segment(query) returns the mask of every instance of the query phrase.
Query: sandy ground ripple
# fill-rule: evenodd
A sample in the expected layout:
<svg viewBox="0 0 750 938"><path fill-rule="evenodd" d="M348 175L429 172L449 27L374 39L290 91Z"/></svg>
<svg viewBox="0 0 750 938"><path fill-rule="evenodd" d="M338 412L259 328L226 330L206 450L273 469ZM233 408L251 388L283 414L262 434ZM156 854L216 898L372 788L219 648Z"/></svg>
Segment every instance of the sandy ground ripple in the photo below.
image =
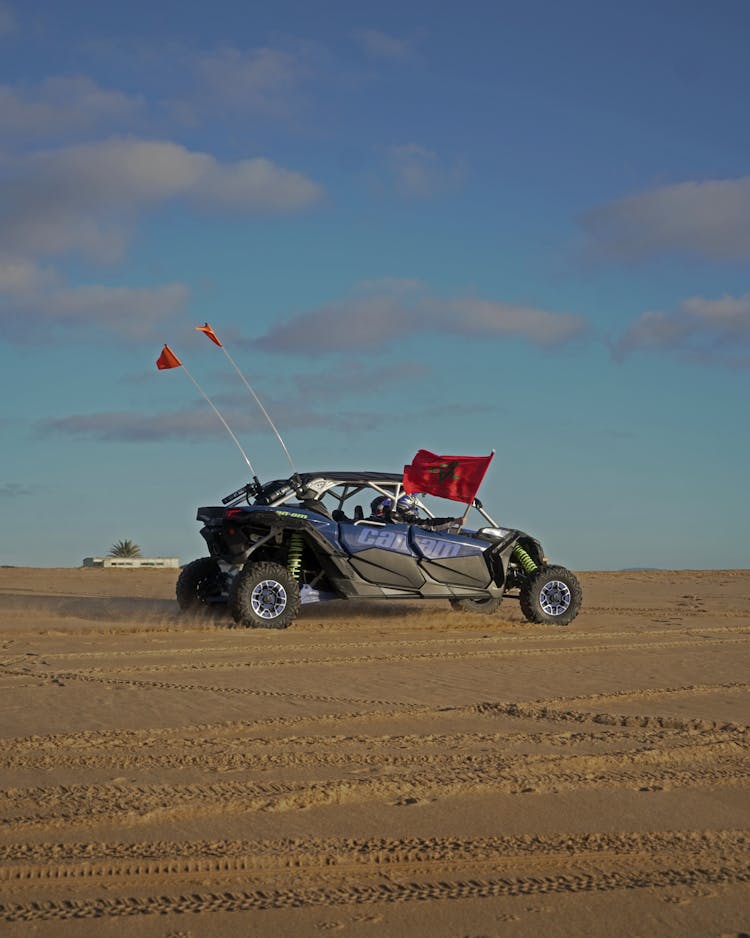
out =
<svg viewBox="0 0 750 938"><path fill-rule="evenodd" d="M179 616L173 599L175 570L0 569L0 779L0 934L12 936L310 936L474 938L581 935L742 937L750 933L750 571L585 573L583 614L565 630L529 625L510 601L493 617L452 612L446 603L311 605L288 631L229 629L227 621Z"/></svg>

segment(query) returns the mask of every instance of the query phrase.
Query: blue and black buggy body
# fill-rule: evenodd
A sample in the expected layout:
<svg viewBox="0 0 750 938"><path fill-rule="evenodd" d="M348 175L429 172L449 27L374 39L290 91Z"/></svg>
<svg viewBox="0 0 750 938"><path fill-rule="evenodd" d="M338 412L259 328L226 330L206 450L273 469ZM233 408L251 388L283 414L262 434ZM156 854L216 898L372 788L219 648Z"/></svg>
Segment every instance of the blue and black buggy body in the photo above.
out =
<svg viewBox="0 0 750 938"><path fill-rule="evenodd" d="M568 625L578 613L583 598L575 574L563 567L549 565L539 542L522 531L498 527L476 498L472 504L485 524L473 530L464 529L464 518L435 518L421 499L415 499L408 513L397 510L403 499L403 475L369 472L319 472L298 474L263 485L256 480L224 498L223 505L199 508L197 515L210 555L184 566L177 583L177 599L181 610L226 607L237 626L285 628L296 618L302 604L333 599L447 599L455 609L485 613L495 612L504 597L518 598L525 617L532 622ZM369 506L376 502L389 507L374 517Z"/></svg>

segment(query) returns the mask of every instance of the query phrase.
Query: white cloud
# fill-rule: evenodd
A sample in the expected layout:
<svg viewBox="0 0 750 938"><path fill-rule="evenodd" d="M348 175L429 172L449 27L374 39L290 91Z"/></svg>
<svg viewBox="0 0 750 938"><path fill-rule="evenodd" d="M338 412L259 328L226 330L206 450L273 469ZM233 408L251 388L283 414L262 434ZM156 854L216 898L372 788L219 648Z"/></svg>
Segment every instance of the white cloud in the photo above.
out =
<svg viewBox="0 0 750 938"><path fill-rule="evenodd" d="M649 349L664 350L698 361L728 365L734 367L750 367L750 293L739 297L727 296L717 299L694 297L685 299L675 312L649 311L642 313L615 345L615 355L620 358L636 350Z"/></svg>
<svg viewBox="0 0 750 938"><path fill-rule="evenodd" d="M221 110L227 107L262 113L269 116L279 116L287 113L307 71L300 57L287 51L266 47L247 50L241 50L234 47L226 47L202 56L197 60L196 69L201 93L210 97Z"/></svg>
<svg viewBox="0 0 750 938"><path fill-rule="evenodd" d="M750 258L750 176L734 179L690 182L658 188L603 205L590 212L582 222L592 242L605 251L630 260L664 252L684 252L717 260L736 261Z"/></svg>
<svg viewBox="0 0 750 938"><path fill-rule="evenodd" d="M153 335L163 323L185 307L189 290L182 284L174 283L150 287L109 286L92 284L62 288L50 293L45 306L37 311L47 319L72 324L90 324L132 338L143 338Z"/></svg>
<svg viewBox="0 0 750 938"><path fill-rule="evenodd" d="M191 404L177 410L155 414L123 411L91 413L49 418L40 422L37 428L42 434L58 433L73 437L83 437L103 441L144 442L162 442L168 439L186 440L225 439L228 445L232 445L223 425L204 400L198 399ZM268 433L268 425L258 409L248 405L248 398L244 395L237 406L228 406L215 397L223 417L237 436L255 432ZM329 419L296 400L287 402L286 406L272 406L273 413L285 428L314 426L328 424ZM154 381L169 380L165 375L159 375L153 370Z"/></svg>
<svg viewBox="0 0 750 938"><path fill-rule="evenodd" d="M367 55L373 58L392 60L408 60L414 57L414 50L411 42L376 29L361 29L354 32L354 38L359 41Z"/></svg>
<svg viewBox="0 0 750 938"><path fill-rule="evenodd" d="M74 438L84 438L105 442L163 442L168 439L183 441L223 440L228 452L234 447L221 422L202 399L196 399L191 406L157 414L132 411L85 413L51 417L37 423L36 430L42 436L58 434ZM284 429L320 427L327 435L338 434L350 443L359 436L365 436L392 423L392 415L385 410L342 409L340 397L319 409L295 393L293 397L285 401L275 401L271 407L275 422ZM241 441L249 434L260 433L266 440L269 432L268 424L256 408L248 406L248 398L244 397L236 407L219 403L221 414ZM481 406L448 405L439 412L462 415L468 412L476 413ZM436 416L430 409L418 412L415 418ZM156 382L170 379L164 376L157 376L154 369L153 375Z"/></svg>
<svg viewBox="0 0 750 938"><path fill-rule="evenodd" d="M433 151L414 143L387 147L385 151L386 165L390 173L397 192L404 197L418 199L428 198L441 192L454 188L462 183L466 174L465 167L458 164L448 168Z"/></svg>
<svg viewBox="0 0 750 938"><path fill-rule="evenodd" d="M5 85L0 86L0 124L3 128L5 140L58 137L62 134L86 131L94 127L130 122L140 114L144 107L143 99L103 88L87 77L78 76L48 78L34 88L21 90Z"/></svg>
<svg viewBox="0 0 750 938"><path fill-rule="evenodd" d="M430 367L422 363L410 361L407 366L404 362L371 364L363 358L348 359L337 366L335 383L331 381L330 371L301 374L295 374L294 379L296 385L306 401L314 400L341 399L342 393L350 397L358 393L370 397L379 390L428 379L432 373Z"/></svg>
<svg viewBox="0 0 750 938"><path fill-rule="evenodd" d="M445 304L442 318L444 331L478 337L489 336L523 338L535 344L546 346L556 346L584 332L584 322L580 317L570 314L556 313L533 307L476 298L464 298L449 301Z"/></svg>
<svg viewBox="0 0 750 938"><path fill-rule="evenodd" d="M13 296L22 296L33 290L41 289L54 278L49 273L42 270L32 261L18 256L0 254L0 295Z"/></svg>
<svg viewBox="0 0 750 938"><path fill-rule="evenodd" d="M185 308L188 292L184 285L177 283L145 287L112 286L97 284L71 285L53 271L43 269L23 258L0 254L0 322L4 341L37 344L64 340L70 329L91 328L133 339L152 337L165 322L169 322ZM77 333L70 336L71 340L79 338Z"/></svg>
<svg viewBox="0 0 750 938"><path fill-rule="evenodd" d="M369 350L390 346L397 335L401 342L407 337L422 334L438 334L488 339L520 338L541 346L556 346L585 332L585 322L576 315L551 312L531 307L472 297L445 299L430 296L423 291L384 292L352 297L303 313L273 328L255 343L264 350L298 352L307 350L319 353Z"/></svg>
<svg viewBox="0 0 750 938"><path fill-rule="evenodd" d="M99 258L112 258L122 252L131 225L140 211L170 199L183 198L212 209L237 211L251 215L284 213L306 209L322 197L321 187L299 173L291 172L261 158L224 165L208 154L191 151L173 142L132 139L111 139L99 143L78 145L34 154L6 165L0 179L0 203L5 207L0 222L0 248L39 256L76 252Z"/></svg>
<svg viewBox="0 0 750 938"><path fill-rule="evenodd" d="M195 200L201 204L216 209L236 212L281 214L294 212L313 204L321 197L321 189L302 174L284 169L263 158L243 160L231 165L215 164L204 176L194 194Z"/></svg>

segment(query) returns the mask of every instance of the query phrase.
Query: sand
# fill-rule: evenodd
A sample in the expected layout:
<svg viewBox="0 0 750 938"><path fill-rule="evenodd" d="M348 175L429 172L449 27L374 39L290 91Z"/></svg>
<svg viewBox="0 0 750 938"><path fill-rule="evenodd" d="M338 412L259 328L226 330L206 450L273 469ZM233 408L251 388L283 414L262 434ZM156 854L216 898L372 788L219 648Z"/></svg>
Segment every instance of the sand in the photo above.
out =
<svg viewBox="0 0 750 938"><path fill-rule="evenodd" d="M485 936L739 936L750 932L749 682L750 571L585 573L584 611L569 628L528 625L510 601L492 617L453 612L445 602L308 605L287 631L230 629L226 621L179 616L173 598L175 570L0 569L1 708L0 713L0 933L5 936L312 936L470 938Z"/></svg>

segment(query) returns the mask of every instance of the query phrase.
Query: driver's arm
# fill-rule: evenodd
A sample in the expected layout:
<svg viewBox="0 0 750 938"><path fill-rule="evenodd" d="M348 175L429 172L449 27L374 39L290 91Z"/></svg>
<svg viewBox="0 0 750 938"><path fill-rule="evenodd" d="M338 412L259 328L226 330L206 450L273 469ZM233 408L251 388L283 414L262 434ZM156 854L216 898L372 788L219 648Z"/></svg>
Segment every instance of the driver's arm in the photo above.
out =
<svg viewBox="0 0 750 938"><path fill-rule="evenodd" d="M459 527L461 524L461 519L449 517L439 518L431 517L429 518L421 519L417 522L418 526L431 530L442 531L446 531L454 527Z"/></svg>

